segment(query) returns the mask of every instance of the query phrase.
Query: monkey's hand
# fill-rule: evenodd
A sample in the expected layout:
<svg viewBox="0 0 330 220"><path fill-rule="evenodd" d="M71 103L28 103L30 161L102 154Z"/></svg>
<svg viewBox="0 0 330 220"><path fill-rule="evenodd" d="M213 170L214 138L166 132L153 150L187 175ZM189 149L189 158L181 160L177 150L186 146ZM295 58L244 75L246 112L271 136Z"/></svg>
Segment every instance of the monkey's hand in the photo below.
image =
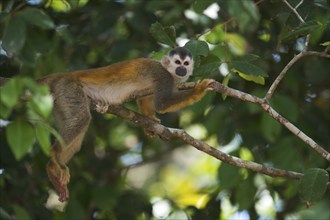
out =
<svg viewBox="0 0 330 220"><path fill-rule="evenodd" d="M47 165L47 171L49 178L52 182L55 188L59 195L59 201L62 202L68 200L69 196L69 192L67 186L70 180L70 175L68 167L64 165L64 166L61 165L55 161L51 160Z"/></svg>
<svg viewBox="0 0 330 220"><path fill-rule="evenodd" d="M202 79L204 80L197 81L196 84L196 89L200 90L205 91L213 90L213 86L212 88L211 84L217 81L213 80L214 79Z"/></svg>

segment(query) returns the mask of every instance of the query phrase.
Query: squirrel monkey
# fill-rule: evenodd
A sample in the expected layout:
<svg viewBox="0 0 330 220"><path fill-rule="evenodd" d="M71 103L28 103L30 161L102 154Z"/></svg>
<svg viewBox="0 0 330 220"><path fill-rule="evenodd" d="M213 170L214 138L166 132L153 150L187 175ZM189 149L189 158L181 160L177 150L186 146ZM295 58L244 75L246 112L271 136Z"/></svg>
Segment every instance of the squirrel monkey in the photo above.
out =
<svg viewBox="0 0 330 220"><path fill-rule="evenodd" d="M90 110L91 102L96 103L96 111L105 113L108 107L112 105L120 105L126 102L137 93L144 90L149 89L154 92L152 95L141 98L137 100L140 110L140 112L156 122L161 122L155 115L155 112L162 113L174 111L199 100L205 95L206 91L212 89L208 86L215 80L207 79L198 82L194 88L180 91L176 88L176 83L185 82L193 72L193 61L192 54L186 49L182 47L177 47L170 51L160 62L145 58L138 59L116 63L108 66L94 69L76 71L67 73L61 73L48 76L39 80L40 83L48 84L54 100L54 116L59 127L59 131L64 141L65 146L61 146L59 142L55 143L51 150L50 160L47 166L48 175L54 186L59 194L59 201L63 202L67 200L69 196L69 192L67 188L70 179L70 175L67 164L77 151L79 151L85 134L88 128L91 118Z"/></svg>

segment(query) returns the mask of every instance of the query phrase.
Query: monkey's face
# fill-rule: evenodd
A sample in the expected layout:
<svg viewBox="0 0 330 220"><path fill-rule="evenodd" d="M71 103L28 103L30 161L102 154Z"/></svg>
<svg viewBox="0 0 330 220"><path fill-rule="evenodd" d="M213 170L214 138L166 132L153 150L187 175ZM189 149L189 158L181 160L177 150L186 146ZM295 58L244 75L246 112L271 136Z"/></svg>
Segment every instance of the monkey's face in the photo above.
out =
<svg viewBox="0 0 330 220"><path fill-rule="evenodd" d="M190 52L184 48L180 47L170 50L169 54L162 59L162 64L165 69L171 74L176 82L184 82L188 79L191 74L192 76L193 68L193 61L192 56Z"/></svg>

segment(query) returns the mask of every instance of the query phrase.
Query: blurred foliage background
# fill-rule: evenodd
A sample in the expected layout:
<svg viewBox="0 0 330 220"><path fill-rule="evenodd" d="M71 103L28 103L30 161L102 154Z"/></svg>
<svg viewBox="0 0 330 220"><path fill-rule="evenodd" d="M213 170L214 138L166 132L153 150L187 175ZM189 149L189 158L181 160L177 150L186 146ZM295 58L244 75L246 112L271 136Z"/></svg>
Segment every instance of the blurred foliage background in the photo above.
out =
<svg viewBox="0 0 330 220"><path fill-rule="evenodd" d="M99 67L120 61L141 57L151 57L158 59L168 50L169 46L184 45L193 50L197 70L192 79L211 78L224 82L234 88L262 97L281 70L304 46L305 35L310 34L309 50L324 51L324 42L329 41L330 4L328 0L305 0L296 11L306 20L306 25L302 27L296 15L280 0L176 0L5 0L0 2L0 76L16 78L1 89L0 154L0 219L9 219L181 219L330 219L329 189L324 197L307 209L298 192L299 181L270 177L227 165L185 144L179 140L164 141L157 138L150 139L143 133L143 129L118 117L93 113L93 120L80 151L69 164L71 170L70 199L66 205L58 202L46 173L45 166L49 157L49 145L57 136L51 112L52 104L47 88L36 84L33 80L52 73ZM268 166L300 172L315 167L326 169L328 165L324 159L260 109L252 104L210 93L201 101L180 111L161 115L163 125L185 129L191 135L242 159L254 161ZM323 147L329 150L330 142L330 79L329 75L330 63L328 59L308 56L293 66L279 86L272 100L272 106ZM23 103L18 98L26 93L27 88L33 95ZM135 103L127 103L128 108L136 110ZM289 0L290 4L297 5L301 0Z"/></svg>

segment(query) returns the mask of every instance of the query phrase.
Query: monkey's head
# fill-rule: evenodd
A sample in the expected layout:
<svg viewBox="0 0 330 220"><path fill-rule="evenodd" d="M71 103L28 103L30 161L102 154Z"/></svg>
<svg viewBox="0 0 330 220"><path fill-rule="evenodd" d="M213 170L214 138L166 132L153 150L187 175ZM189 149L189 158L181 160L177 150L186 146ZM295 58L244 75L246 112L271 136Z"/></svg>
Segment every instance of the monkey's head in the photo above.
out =
<svg viewBox="0 0 330 220"><path fill-rule="evenodd" d="M185 82L193 72L193 60L192 55L190 51L182 47L177 47L173 49L165 56L164 56L161 62L162 66L171 74L176 82Z"/></svg>

